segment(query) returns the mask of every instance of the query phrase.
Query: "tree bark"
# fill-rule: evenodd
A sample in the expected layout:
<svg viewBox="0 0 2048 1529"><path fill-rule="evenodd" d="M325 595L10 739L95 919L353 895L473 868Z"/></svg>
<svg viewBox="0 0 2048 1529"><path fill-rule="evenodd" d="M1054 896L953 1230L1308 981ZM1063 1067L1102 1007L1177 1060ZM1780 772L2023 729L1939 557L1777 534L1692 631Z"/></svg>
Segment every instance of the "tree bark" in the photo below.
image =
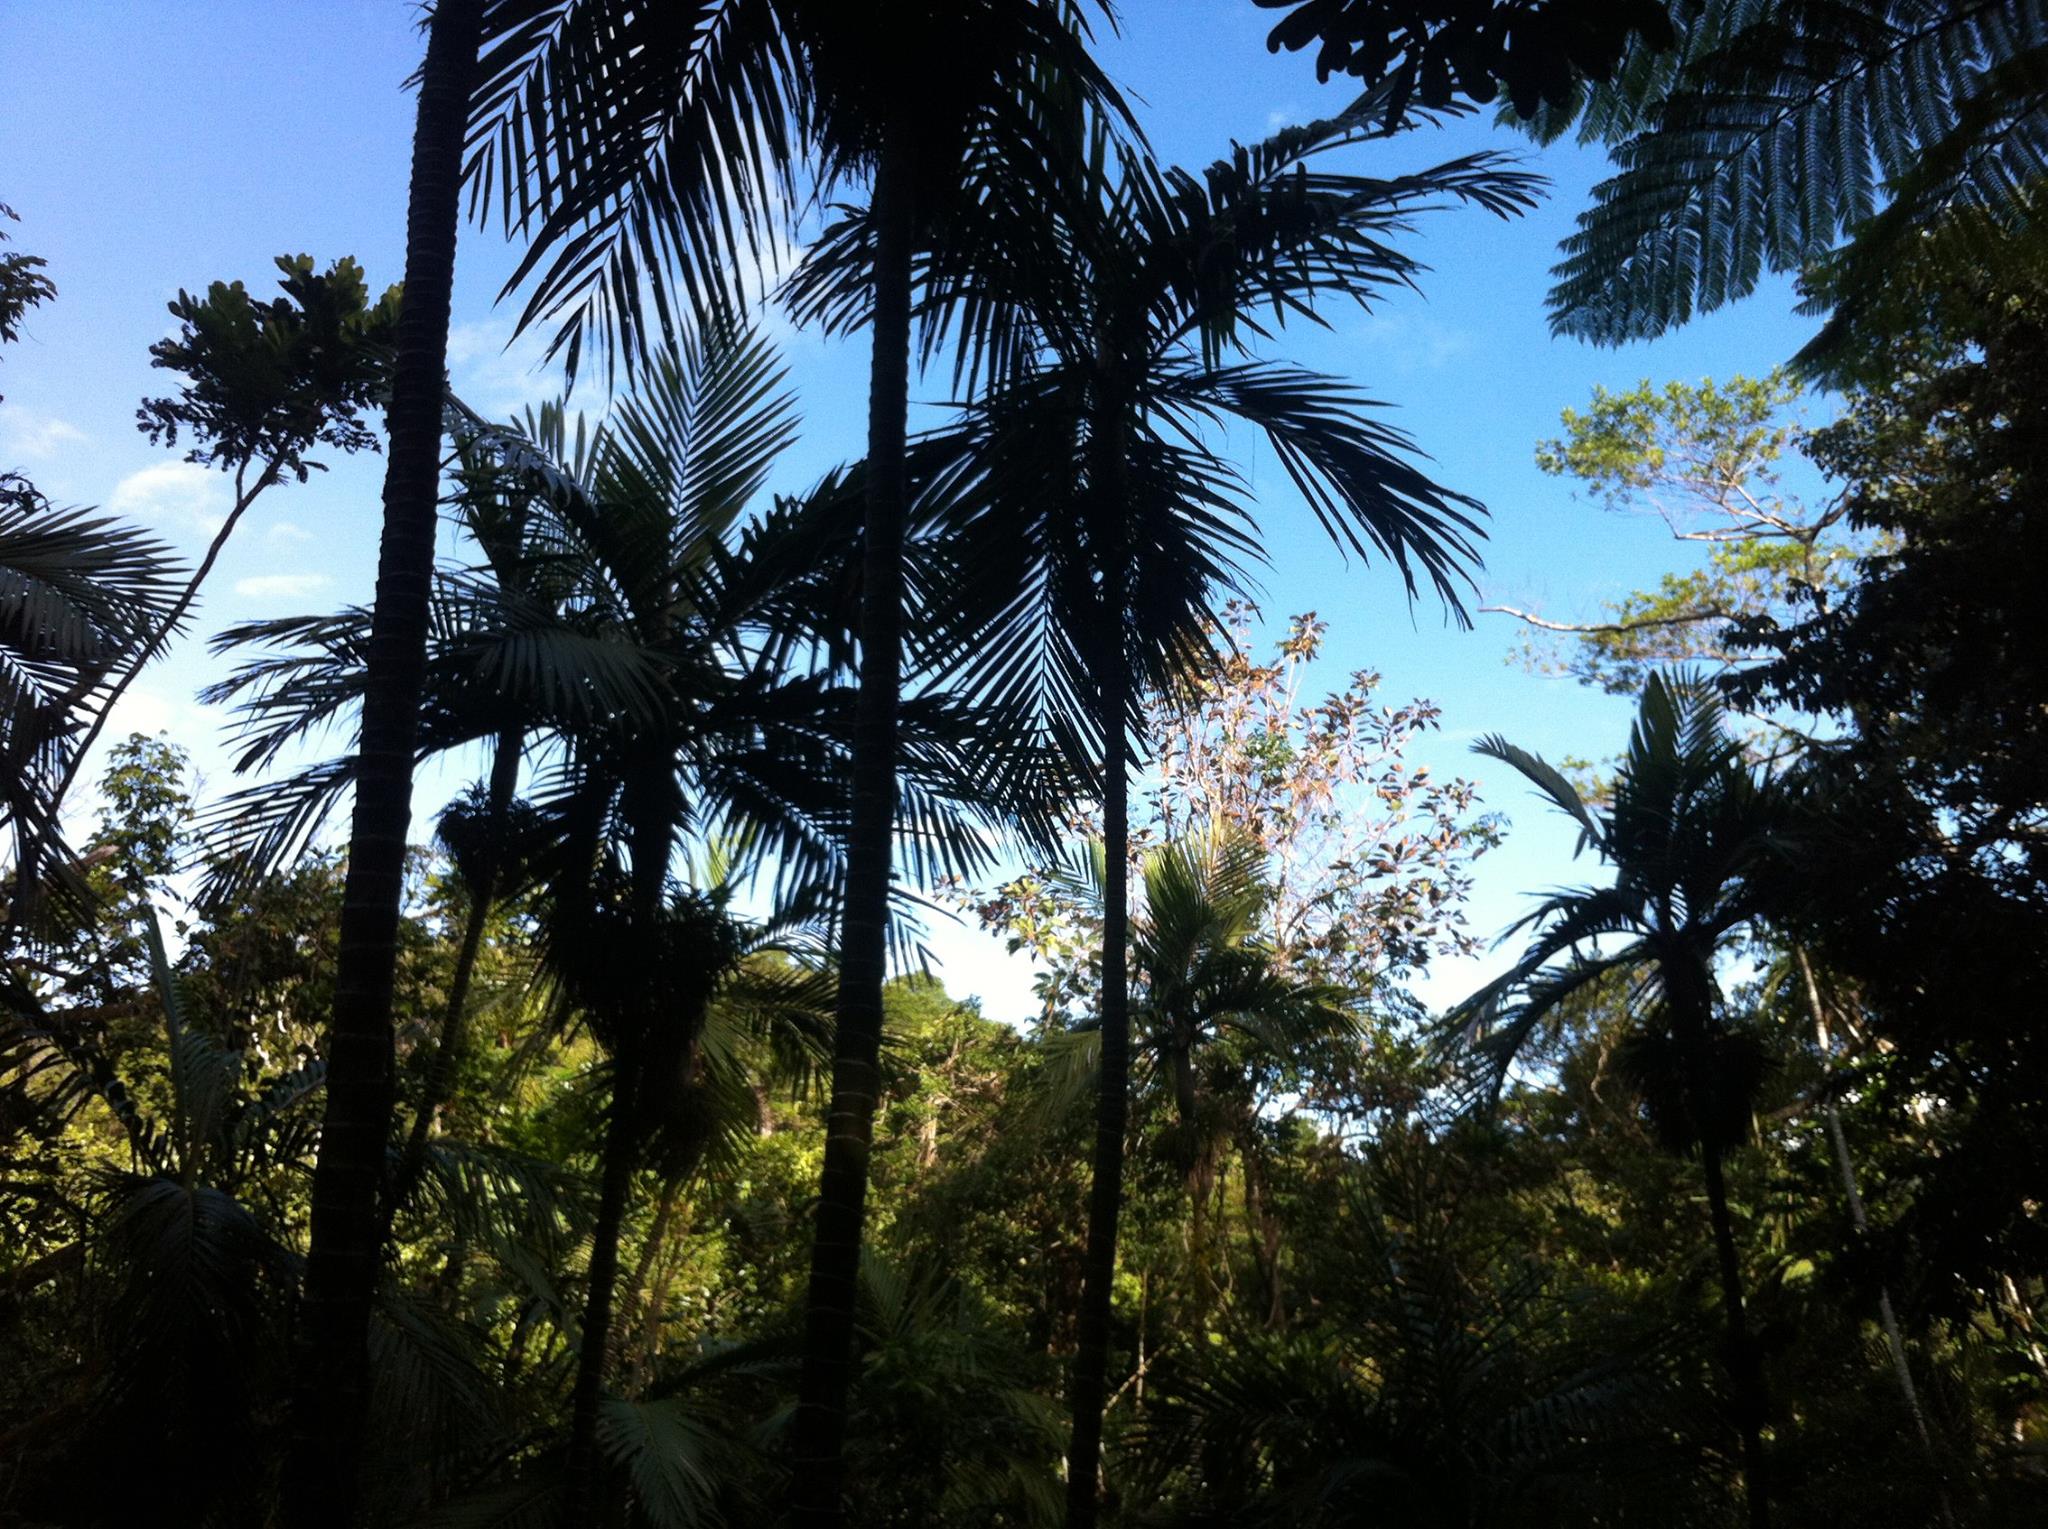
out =
<svg viewBox="0 0 2048 1529"><path fill-rule="evenodd" d="M1762 1432L1766 1409L1761 1371L1746 1321L1740 1268L1724 1178L1722 1149L1712 1144L1703 1145L1702 1157L1729 1343L1729 1361L1741 1434L1744 1485L1749 1529L1768 1529L1770 1518Z"/></svg>
<svg viewBox="0 0 2048 1529"><path fill-rule="evenodd" d="M872 189L876 247L860 629L860 671L852 753L846 884L840 911L840 964L831 1101L816 1217L794 1445L793 1517L800 1526L838 1525L842 1520L843 1448L853 1367L860 1256L874 1114L877 1104L895 808L905 522L907 511L906 451L914 222L912 147L903 128L896 127L883 146Z"/></svg>
<svg viewBox="0 0 2048 1529"><path fill-rule="evenodd" d="M470 88L477 56L482 0L442 0L433 15L421 78L409 192L406 265L393 373L383 530L369 647L352 827L340 923L334 1012L328 1036L326 1102L311 1199L310 1236L293 1389L292 1448L283 1483L284 1518L293 1526L348 1526L355 1516L369 1388L368 1329L380 1257L379 1199L391 1126L393 1047L391 1008L437 519L443 388Z"/></svg>
<svg viewBox="0 0 2048 1529"><path fill-rule="evenodd" d="M384 1223L387 1238L392 1220L411 1196L423 1169L429 1134L439 1107L450 1098L466 1044L468 1000L484 932L497 895L499 856L494 852L486 859L470 885L464 931L444 1011L443 1022L401 1161L391 1183ZM516 790L521 754L521 734L509 731L497 739L489 783L487 813L492 823L502 827Z"/></svg>
<svg viewBox="0 0 2048 1529"><path fill-rule="evenodd" d="M629 1394L637 1394L646 1376L652 1372L659 1353L660 1327L664 1317L670 1276L663 1260L667 1238L681 1194L685 1175L677 1172L664 1181L652 1223L629 1286L644 1303L636 1318L640 1330L638 1350L628 1367Z"/></svg>
<svg viewBox="0 0 2048 1529"><path fill-rule="evenodd" d="M1083 1284L1071 1385L1072 1435L1068 1461L1067 1529L1092 1529L1099 1517L1099 1476L1108 1369L1112 1303L1129 1103L1130 1033L1127 968L1129 823L1126 718L1131 678L1123 628L1127 566L1121 524L1123 504L1109 504L1103 591L1099 717L1104 755L1104 913L1101 960L1100 1066Z"/></svg>

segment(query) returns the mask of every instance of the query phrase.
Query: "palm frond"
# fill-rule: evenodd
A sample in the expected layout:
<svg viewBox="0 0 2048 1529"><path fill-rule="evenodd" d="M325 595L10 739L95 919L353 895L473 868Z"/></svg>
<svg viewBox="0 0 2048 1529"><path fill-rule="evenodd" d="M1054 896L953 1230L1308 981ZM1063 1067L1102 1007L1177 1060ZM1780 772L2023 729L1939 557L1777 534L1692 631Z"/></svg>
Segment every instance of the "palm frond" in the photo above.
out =
<svg viewBox="0 0 2048 1529"><path fill-rule="evenodd" d="M1581 831L1576 853L1590 846L1599 847L1602 842L1602 826L1577 789L1560 771L1540 757L1511 743L1498 733L1480 738L1473 746L1473 752L1496 759L1511 766L1533 784L1556 806L1579 825Z"/></svg>
<svg viewBox="0 0 2048 1529"><path fill-rule="evenodd" d="M1338 545L1365 560L1374 550L1395 563L1412 598L1418 591L1418 567L1455 620L1469 625L1461 595L1477 562L1483 507L1470 497L1442 488L1412 463L1413 446L1402 433L1364 418L1378 403L1336 380L1283 365L1252 364L1169 378L1161 396L1166 406L1202 416L1235 415L1263 431L1279 461L1327 534Z"/></svg>
<svg viewBox="0 0 2048 1529"><path fill-rule="evenodd" d="M550 351L576 376L588 348L602 356L608 380L621 365L629 376L701 318L721 321L747 304L743 271L776 257L776 233L792 200L803 80L775 0L709 0L652 8L611 0L508 0L487 11L465 168L474 216L490 212L527 248L503 295L530 284L519 327L551 327Z"/></svg>

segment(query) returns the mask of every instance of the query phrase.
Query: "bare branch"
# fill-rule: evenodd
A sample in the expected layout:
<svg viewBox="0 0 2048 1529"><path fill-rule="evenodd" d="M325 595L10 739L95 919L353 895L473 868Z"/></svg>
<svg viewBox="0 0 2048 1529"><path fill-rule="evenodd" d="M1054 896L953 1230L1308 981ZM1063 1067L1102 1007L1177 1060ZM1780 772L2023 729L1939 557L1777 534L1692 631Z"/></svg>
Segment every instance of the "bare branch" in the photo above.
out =
<svg viewBox="0 0 2048 1529"><path fill-rule="evenodd" d="M1550 621L1517 608L1503 605L1484 605L1479 608L1481 613L1495 613L1506 614L1529 625L1548 631L1571 634L1616 634L1694 624L1709 621L1733 619L1732 613L1717 608L1662 617L1649 617L1617 623L1566 623Z"/></svg>

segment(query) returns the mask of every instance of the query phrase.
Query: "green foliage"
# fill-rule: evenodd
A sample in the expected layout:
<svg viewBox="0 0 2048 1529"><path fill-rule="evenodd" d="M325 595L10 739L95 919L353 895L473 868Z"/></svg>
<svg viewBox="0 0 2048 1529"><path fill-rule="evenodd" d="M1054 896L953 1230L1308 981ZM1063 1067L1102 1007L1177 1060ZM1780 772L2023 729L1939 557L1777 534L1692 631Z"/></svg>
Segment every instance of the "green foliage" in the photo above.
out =
<svg viewBox="0 0 2048 1529"><path fill-rule="evenodd" d="M48 264L43 258L14 250L0 250L0 344L12 344L19 340L23 321L30 311L56 297L56 286L43 272ZM19 222L18 214L4 203L0 203L0 221ZM0 230L0 246L12 242L4 230Z"/></svg>
<svg viewBox="0 0 2048 1529"><path fill-rule="evenodd" d="M0 472L0 831L11 835L9 903L0 927L11 935L33 918L42 870L40 851L57 839L61 793L79 756L78 738L126 665L148 648L173 610L180 570L165 545L121 523L82 512L56 510L25 478Z"/></svg>
<svg viewBox="0 0 2048 1529"><path fill-rule="evenodd" d="M2047 953L2038 579L2047 328L2027 249L2039 109L2031 10L1688 3L1667 53L1657 8L1288 1L1275 39L1369 82L1364 101L1190 172L1154 165L1089 60L1082 0L893 5L717 0L692 9L502 0L472 102L471 186L530 242L517 277L573 365L589 343L636 378L595 425L553 404L508 427L447 404L457 556L434 579L418 750L493 761L406 865L388 1066L404 1123L385 1144L362 1517L373 1523L689 1526L767 1522L785 1507L821 1163L854 1141L866 1192L845 1445L857 1529L1059 1522L1075 1351L1103 1358L1104 1518L1123 1528L1408 1522L1454 1529L1875 1522L2001 1529L2040 1522L2048 1406L2048 1079L2030 1016ZM273 1518L340 944L343 867L309 847L355 777L348 753L194 808L179 750L138 736L115 748L86 854L52 878L18 855L0 1026L0 1519L85 1527L130 1514L237 1529ZM1597 392L1537 457L1609 510L1651 511L1706 555L1581 627L1567 668L1641 701L1626 753L1601 782L1489 736L1612 874L1542 896L1508 973L1437 1024L1410 991L1438 958L1468 954L1471 865L1500 835L1470 786L1410 762L1437 708L1384 702L1370 671L1315 685L1324 624L1307 612L1258 657L1248 605L1211 606L1259 554L1254 507L1218 427L1251 427L1341 548L1385 559L1461 616L1479 508L1433 482L1351 387L1264 355L1282 328L1420 279L1396 235L1445 201L1512 216L1536 183L1484 153L1393 178L1338 172L1329 159L1499 88L1540 126L1634 138L1578 254L1636 241L1581 311L1649 328L1853 233L1812 284L1837 309L1839 416L1809 431L1787 374ZM823 951L844 894L869 465L764 502L797 423L771 348L722 320L799 187L847 185L893 156L915 187L911 329L965 403L906 452L908 675L897 774L902 898L1023 843L1037 865L975 910L1041 963L1039 1023L1012 1025L918 973L887 984L878 1070L835 1043L840 977ZM87 727L183 617L160 548L0 482L0 793L22 843L46 836ZM269 303L217 284L154 354L188 386L142 408L145 431L264 486L370 444L397 300L298 257ZM276 765L363 704L369 613L345 610L234 631L244 770ZM1096 1137L1104 885L1130 872L1135 1068L1125 1135ZM837 208L784 294L802 318L842 331L875 317L876 210ZM1076 812L1119 722L1139 729L1150 760L1125 865ZM0 256L0 342L50 289L34 257ZM1087 1231L1091 1163L1124 1165L1117 1257ZM1815 508L1783 488L1795 456L1831 472L1842 492ZM1786 735L1767 757L1728 731L1736 706ZM1119 668L1140 679L1126 716L1102 715L1099 686Z"/></svg>
<svg viewBox="0 0 2048 1529"><path fill-rule="evenodd" d="M1523 658L1534 668L1567 673L1615 694L1638 694L1652 673L1693 666L1729 673L1757 660L1742 636L1752 623L1787 623L1847 590L1870 538L1842 534L1849 507L1839 496L1813 509L1779 488L1780 464L1791 453L1810 454L1815 439L1793 412L1802 395L1799 385L1781 369L1765 377L1639 386L1619 393L1596 387L1589 409L1563 411L1564 436L1538 442L1536 460L1541 471L1577 480L1608 511L1655 514L1680 543L1706 548L1705 565L1664 575L1655 586L1609 603L1597 621L1559 622L1508 606L1487 607L1517 617L1532 630Z"/></svg>
<svg viewBox="0 0 2048 1529"><path fill-rule="evenodd" d="M1877 289L1930 225L1954 214L2027 242L2039 240L2037 183L2048 166L2048 17L2036 0L1984 6L1897 0L1759 5L1749 0L1709 0L1688 19L1684 45L1666 58L1623 61L1611 84L1584 93L1583 136L1612 142L1619 173L1600 185L1563 252L1550 302L1554 330L1610 344L1649 336L1748 294L1764 271L1798 272L1826 260L1831 296L1839 300ZM1955 248L1966 262L1983 240Z"/></svg>
<svg viewBox="0 0 2048 1529"><path fill-rule="evenodd" d="M241 282L213 282L202 299L182 291L169 307L180 333L151 347L152 366L179 373L185 381L179 395L145 400L137 412L138 427L156 443L176 448L182 434L192 441L186 459L234 471L260 464L264 479L292 475L302 482L321 465L306 454L320 445L347 453L374 448L379 436L363 414L381 403L387 384L401 296L395 286L373 301L359 264L345 257L320 274L309 255L277 257L282 296L265 302L253 298Z"/></svg>

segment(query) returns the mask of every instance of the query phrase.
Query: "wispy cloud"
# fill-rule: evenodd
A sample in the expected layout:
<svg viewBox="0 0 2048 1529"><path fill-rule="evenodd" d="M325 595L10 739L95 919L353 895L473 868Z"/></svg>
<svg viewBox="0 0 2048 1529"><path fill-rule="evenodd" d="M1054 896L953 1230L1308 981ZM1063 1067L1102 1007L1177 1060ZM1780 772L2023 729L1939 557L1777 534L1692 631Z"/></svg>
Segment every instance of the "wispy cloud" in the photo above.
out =
<svg viewBox="0 0 2048 1529"><path fill-rule="evenodd" d="M536 404L559 395L564 388L560 368L546 362L547 342L540 333L531 330L515 338L510 322L494 318L454 325L449 333L448 360L451 381L458 396L488 418L514 415L525 405Z"/></svg>
<svg viewBox="0 0 2048 1529"><path fill-rule="evenodd" d="M6 465L6 461L45 461L56 455L68 444L82 443L88 439L85 432L60 418L10 406L0 417L0 459L0 467Z"/></svg>
<svg viewBox="0 0 2048 1529"><path fill-rule="evenodd" d="M298 599L313 594L331 582L327 575L314 573L286 573L252 576L235 581L234 590L237 595L253 599Z"/></svg>
<svg viewBox="0 0 2048 1529"><path fill-rule="evenodd" d="M209 536L224 525L229 497L221 476L195 463L176 461L156 464L122 478L107 500L107 509L122 513L165 516Z"/></svg>
<svg viewBox="0 0 2048 1529"><path fill-rule="evenodd" d="M1440 369L1471 351L1476 341L1472 333L1445 325L1425 314L1406 312L1368 314L1358 333L1363 345L1387 356L1398 373Z"/></svg>
<svg viewBox="0 0 2048 1529"><path fill-rule="evenodd" d="M265 541L273 545L302 545L314 542L316 538L312 533L293 522L280 520L271 525L265 532Z"/></svg>

